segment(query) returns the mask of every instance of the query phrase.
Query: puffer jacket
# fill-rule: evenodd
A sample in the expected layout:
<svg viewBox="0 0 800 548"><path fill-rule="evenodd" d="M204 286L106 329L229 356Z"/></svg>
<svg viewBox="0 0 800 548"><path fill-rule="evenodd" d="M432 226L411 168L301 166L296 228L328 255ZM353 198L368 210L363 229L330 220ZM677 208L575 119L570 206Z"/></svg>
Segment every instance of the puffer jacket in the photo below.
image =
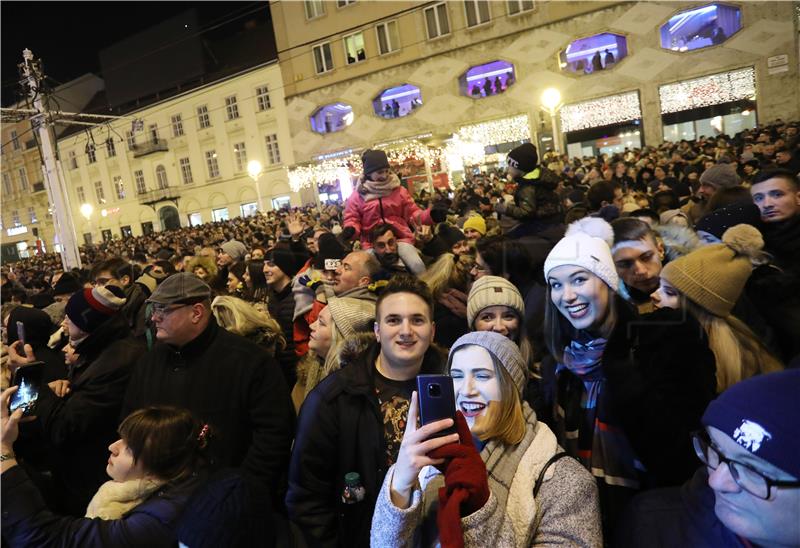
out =
<svg viewBox="0 0 800 548"><path fill-rule="evenodd" d="M511 548L560 545L594 547L602 545L597 485L592 476L573 458L561 458L546 469L539 493L534 497L534 486L546 464L560 449L551 430L545 424L537 422L535 413L523 403L529 433L525 441L517 446L507 446L496 441L487 443L481 451L481 458L492 471L489 477L490 490L493 484L492 475L499 475L497 481L509 487L504 504L493 490L482 508L461 519L464 547L501 546ZM420 471L418 485L413 489L409 509L398 509L391 501L390 486L395 466L388 471L376 504L371 535L371 547L400 547L433 546L437 540L436 507L439 487L444 486L444 477L435 467L427 466Z"/></svg>
<svg viewBox="0 0 800 548"><path fill-rule="evenodd" d="M362 249L370 248L369 233L372 228L381 223L387 223L393 226L399 233L398 240L413 245L415 241L413 232L409 225L410 221L419 225L433 225L429 209L421 210L416 204L406 188L398 185L388 196L367 201L359 192L353 192L347 201L344 214L344 226L355 228L355 236L360 238Z"/></svg>
<svg viewBox="0 0 800 548"><path fill-rule="evenodd" d="M290 519L304 531L311 546L367 548L375 502L387 469L383 419L375 390L374 363L380 348L372 335L349 337L339 353L341 369L326 377L307 397L301 409L289 473L289 490L285 501ZM355 504L345 504L341 499L345 475L350 472L358 472L366 492L365 499ZM432 345L424 356L420 374L440 374L444 372L446 353Z"/></svg>
<svg viewBox="0 0 800 548"><path fill-rule="evenodd" d="M523 223L527 223L535 221L540 221L550 224L556 224L561 222L563 217L563 208L561 200L555 191L559 182L557 175L553 172L543 167L538 167L534 170L515 179L518 186L514 196L514 203L507 206L505 214Z"/></svg>

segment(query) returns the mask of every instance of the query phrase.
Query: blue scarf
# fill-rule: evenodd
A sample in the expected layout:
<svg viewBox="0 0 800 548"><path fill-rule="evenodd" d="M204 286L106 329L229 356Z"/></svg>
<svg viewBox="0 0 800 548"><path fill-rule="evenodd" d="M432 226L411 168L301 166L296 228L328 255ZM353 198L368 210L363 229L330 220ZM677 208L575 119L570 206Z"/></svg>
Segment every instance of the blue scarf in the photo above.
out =
<svg viewBox="0 0 800 548"><path fill-rule="evenodd" d="M588 395L585 408L591 409L595 407L598 394L605 379L601 367L603 354L607 340L599 337L584 344L574 340L564 349L563 362L558 364L556 369L557 373L565 369L571 372L581 379L586 389Z"/></svg>

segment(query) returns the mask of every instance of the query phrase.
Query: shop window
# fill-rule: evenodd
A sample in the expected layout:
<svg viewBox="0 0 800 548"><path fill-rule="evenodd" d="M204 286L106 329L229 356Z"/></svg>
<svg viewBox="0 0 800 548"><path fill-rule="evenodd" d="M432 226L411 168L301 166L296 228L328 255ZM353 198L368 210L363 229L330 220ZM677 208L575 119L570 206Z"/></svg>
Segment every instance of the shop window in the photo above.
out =
<svg viewBox="0 0 800 548"><path fill-rule="evenodd" d="M142 232L145 236L153 233L154 231L153 222L149 221L141 223Z"/></svg>
<svg viewBox="0 0 800 548"><path fill-rule="evenodd" d="M248 217L253 216L257 213L258 209L258 205L255 201L250 203L240 204L240 211L241 217Z"/></svg>
<svg viewBox="0 0 800 548"><path fill-rule="evenodd" d="M489 63L472 67L459 78L459 85L461 94L473 98L480 98L500 94L506 91L509 87L515 83L515 77L514 66L510 63L503 61L494 61Z"/></svg>
<svg viewBox="0 0 800 548"><path fill-rule="evenodd" d="M217 222L229 220L229 214L227 208L212 209L212 221Z"/></svg>
<svg viewBox="0 0 800 548"><path fill-rule="evenodd" d="M289 208L291 204L290 201L290 196L281 196L271 199L273 210L279 210L285 208Z"/></svg>
<svg viewBox="0 0 800 548"><path fill-rule="evenodd" d="M131 238L133 236L131 226L127 225L129 226L122 226L120 229L123 239Z"/></svg>
<svg viewBox="0 0 800 548"><path fill-rule="evenodd" d="M691 51L723 43L741 28L741 13L738 7L717 4L712 4L677 13L660 27L661 47L667 49L680 52Z"/></svg>
<svg viewBox="0 0 800 548"><path fill-rule="evenodd" d="M387 119L398 118L406 116L422 105L422 99L420 90L418 87L408 84L402 85L384 90L377 98L373 100L373 107L374 111L377 115Z"/></svg>
<svg viewBox="0 0 800 548"><path fill-rule="evenodd" d="M318 108L310 117L311 126L313 131L323 134L340 131L351 125L354 120L354 116L352 107L343 103L338 102Z"/></svg>
<svg viewBox="0 0 800 548"><path fill-rule="evenodd" d="M626 37L611 33L603 33L573 41L560 54L560 68L564 71L579 75L590 74L610 69L622 59L628 55Z"/></svg>
<svg viewBox="0 0 800 548"><path fill-rule="evenodd" d="M189 225L193 227L202 225L202 217L200 212L194 212L189 214Z"/></svg>

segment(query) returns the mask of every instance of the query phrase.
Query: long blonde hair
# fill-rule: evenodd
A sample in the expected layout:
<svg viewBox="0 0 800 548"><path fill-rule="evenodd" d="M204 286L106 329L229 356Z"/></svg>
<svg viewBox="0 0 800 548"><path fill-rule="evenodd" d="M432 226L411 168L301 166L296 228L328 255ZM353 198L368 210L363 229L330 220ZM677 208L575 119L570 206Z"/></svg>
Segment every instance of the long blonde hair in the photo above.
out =
<svg viewBox="0 0 800 548"><path fill-rule="evenodd" d="M238 335L247 337L258 331L263 331L268 345L274 345L276 350L285 348L286 342L279 324L265 311L258 310L251 304L239 298L230 296L218 296L212 301L211 308L215 318L220 325L227 330Z"/></svg>
<svg viewBox="0 0 800 548"><path fill-rule="evenodd" d="M435 300L441 296L444 291L453 288L466 291L467 283L469 276L469 272L475 259L469 255L464 255L457 257L452 253L444 253L422 274L418 278L429 286Z"/></svg>
<svg viewBox="0 0 800 548"><path fill-rule="evenodd" d="M715 356L716 366L717 391L721 392L740 381L759 374L783 370L783 365L764 345L755 333L745 324L734 316L720 317L710 313L687 298L682 298L684 305L689 313L693 315L704 329L708 337L709 347Z"/></svg>

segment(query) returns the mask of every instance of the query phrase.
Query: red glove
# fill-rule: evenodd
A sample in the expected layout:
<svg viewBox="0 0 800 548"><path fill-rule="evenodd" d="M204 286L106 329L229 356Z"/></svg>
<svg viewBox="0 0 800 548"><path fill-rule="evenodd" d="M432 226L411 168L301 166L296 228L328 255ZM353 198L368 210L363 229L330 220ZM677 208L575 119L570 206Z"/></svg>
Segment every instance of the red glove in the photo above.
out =
<svg viewBox="0 0 800 548"><path fill-rule="evenodd" d="M436 449L427 455L431 458L443 458L447 460L437 467L445 474L445 486L439 489L439 507L437 519L440 540L442 548L464 548L460 519L473 513L485 505L490 496L486 467L473 443L470 430L461 412L456 411L456 424L460 440L458 444L452 443Z"/></svg>

